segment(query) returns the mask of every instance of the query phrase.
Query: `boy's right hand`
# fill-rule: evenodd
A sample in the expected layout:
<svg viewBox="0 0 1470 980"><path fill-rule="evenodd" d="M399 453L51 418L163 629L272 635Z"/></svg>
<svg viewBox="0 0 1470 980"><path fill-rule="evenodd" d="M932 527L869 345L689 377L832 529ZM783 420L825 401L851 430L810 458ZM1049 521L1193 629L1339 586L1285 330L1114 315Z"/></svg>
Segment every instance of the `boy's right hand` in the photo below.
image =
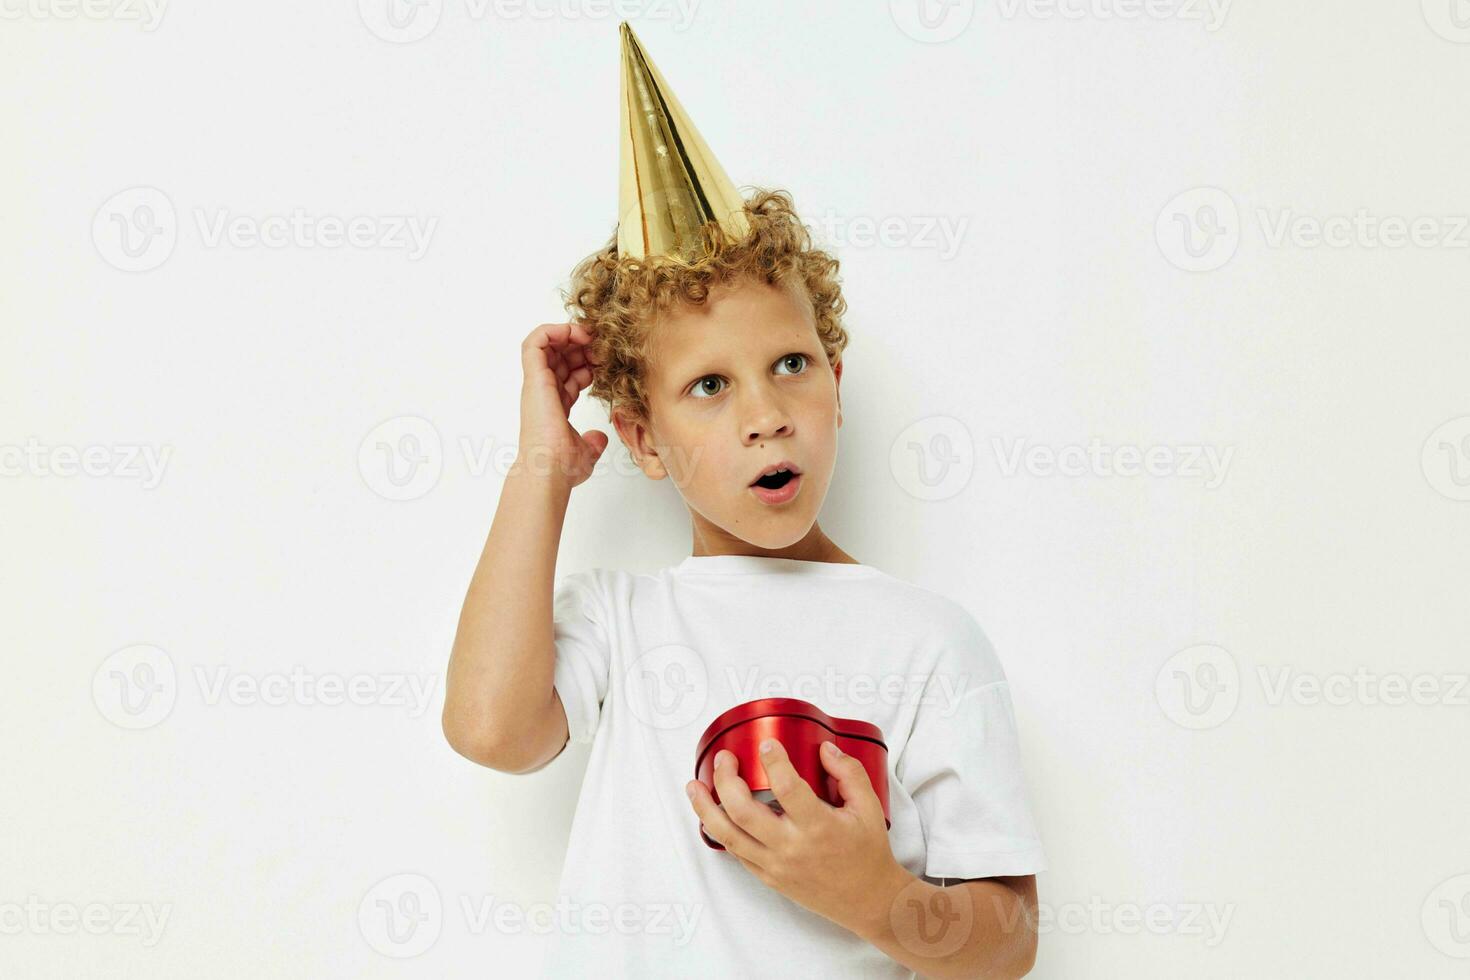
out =
<svg viewBox="0 0 1470 980"><path fill-rule="evenodd" d="M521 403L521 431L516 466L528 465L533 473L564 479L569 490L585 481L610 440L606 433L594 429L580 435L568 422L569 411L583 389L591 384L594 363L587 350L593 336L581 322L541 324L526 337L521 349L524 376Z"/></svg>

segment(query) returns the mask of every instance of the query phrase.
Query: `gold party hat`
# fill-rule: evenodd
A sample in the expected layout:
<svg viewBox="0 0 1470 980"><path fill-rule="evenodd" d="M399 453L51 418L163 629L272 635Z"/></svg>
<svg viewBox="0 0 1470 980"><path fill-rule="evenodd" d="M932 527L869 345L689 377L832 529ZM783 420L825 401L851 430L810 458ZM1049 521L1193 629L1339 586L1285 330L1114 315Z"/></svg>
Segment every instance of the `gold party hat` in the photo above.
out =
<svg viewBox="0 0 1470 980"><path fill-rule="evenodd" d="M618 234L619 256L681 255L694 258L701 241L700 228L705 222L716 221L737 241L749 231L743 199L710 150L627 22L620 25L622 43L620 220Z"/></svg>

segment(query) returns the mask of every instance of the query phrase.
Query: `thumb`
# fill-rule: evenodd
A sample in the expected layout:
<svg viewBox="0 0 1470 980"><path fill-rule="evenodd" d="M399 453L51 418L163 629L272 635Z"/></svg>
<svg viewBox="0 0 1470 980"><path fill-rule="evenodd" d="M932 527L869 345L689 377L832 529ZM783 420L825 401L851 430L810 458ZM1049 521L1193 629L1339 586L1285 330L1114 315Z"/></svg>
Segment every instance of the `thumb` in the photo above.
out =
<svg viewBox="0 0 1470 980"><path fill-rule="evenodd" d="M882 822L881 805L868 774L860 760L853 756L841 753L834 742L825 743L820 754L824 766L835 782L846 807L851 807L861 815L872 817L876 812L878 821Z"/></svg>
<svg viewBox="0 0 1470 980"><path fill-rule="evenodd" d="M609 443L609 436L600 430L593 429L581 435L581 439L593 452L594 461L600 458Z"/></svg>

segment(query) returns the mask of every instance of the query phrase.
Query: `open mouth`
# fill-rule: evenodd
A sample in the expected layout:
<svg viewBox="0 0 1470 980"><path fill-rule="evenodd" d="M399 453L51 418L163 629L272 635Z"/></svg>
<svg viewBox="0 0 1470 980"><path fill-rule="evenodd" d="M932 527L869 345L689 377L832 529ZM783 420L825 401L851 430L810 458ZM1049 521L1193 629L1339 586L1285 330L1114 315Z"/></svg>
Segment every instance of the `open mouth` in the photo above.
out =
<svg viewBox="0 0 1470 980"><path fill-rule="evenodd" d="M795 475L791 470L783 469L764 475L755 481L753 485L767 489L776 490L783 487L793 479Z"/></svg>
<svg viewBox="0 0 1470 980"><path fill-rule="evenodd" d="M749 486L749 490L765 505L780 505L788 503L799 493L803 478L801 469L789 460L782 460L768 466Z"/></svg>

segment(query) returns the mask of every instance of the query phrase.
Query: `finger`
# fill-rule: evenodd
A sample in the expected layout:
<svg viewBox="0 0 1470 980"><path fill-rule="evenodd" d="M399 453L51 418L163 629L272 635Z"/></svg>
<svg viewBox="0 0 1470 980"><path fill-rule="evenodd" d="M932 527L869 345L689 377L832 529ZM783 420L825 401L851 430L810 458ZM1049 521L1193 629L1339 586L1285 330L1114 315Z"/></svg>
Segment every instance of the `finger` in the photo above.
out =
<svg viewBox="0 0 1470 980"><path fill-rule="evenodd" d="M608 435L600 430L590 430L581 436L582 440L587 444L593 453L594 463L606 449L610 441Z"/></svg>
<svg viewBox="0 0 1470 980"><path fill-rule="evenodd" d="M853 809L860 817L882 821L882 806L865 767L858 758L842 753L834 741L827 741L822 744L821 756L825 769L832 777L844 802L844 807Z"/></svg>
<svg viewBox="0 0 1470 980"><path fill-rule="evenodd" d="M546 335L548 348L560 356L567 358L576 358L577 363L589 358L589 346L595 338L586 325L575 322L555 324L543 324L540 328Z"/></svg>
<svg viewBox="0 0 1470 980"><path fill-rule="evenodd" d="M588 363L594 364L599 363L589 346L595 338L589 326L583 322L573 320L570 324L572 337L580 346L574 349L587 358Z"/></svg>
<svg viewBox="0 0 1470 980"><path fill-rule="evenodd" d="M561 386L574 400L583 388L587 387L591 381L590 372L585 368L580 368L570 372L561 381Z"/></svg>
<svg viewBox="0 0 1470 980"><path fill-rule="evenodd" d="M546 345L560 348L564 348L570 345L581 345L589 342L591 338L585 327L575 322L544 323L538 326L536 331L544 335Z"/></svg>
<svg viewBox="0 0 1470 980"><path fill-rule="evenodd" d="M765 803L755 800L745 780L739 776L736 756L728 750L722 749L716 753L714 764L714 783L725 810L740 827L763 844L770 844L784 829L780 818Z"/></svg>
<svg viewBox="0 0 1470 980"><path fill-rule="evenodd" d="M559 384L553 371L551 342L545 329L547 325L542 325L527 336L521 347L521 356L523 371L528 378L536 378L539 383L550 383L553 387Z"/></svg>
<svg viewBox="0 0 1470 980"><path fill-rule="evenodd" d="M788 816L799 825L818 819L832 807L817 796L810 786L795 769L782 743L777 739L771 738L762 742L761 762L765 769L772 791Z"/></svg>
<svg viewBox="0 0 1470 980"><path fill-rule="evenodd" d="M571 324L541 324L528 335L522 345L522 355L523 367L528 374L543 369L555 375L563 363L563 356L572 337ZM562 374L555 379L558 384L566 376Z"/></svg>
<svg viewBox="0 0 1470 980"><path fill-rule="evenodd" d="M737 853L736 857L743 867L769 887L775 888L776 884L773 878L761 866L741 857Z"/></svg>
<svg viewBox="0 0 1470 980"><path fill-rule="evenodd" d="M576 368L588 363L588 353L586 347L567 347L563 353L563 359L570 368Z"/></svg>
<svg viewBox="0 0 1470 980"><path fill-rule="evenodd" d="M691 803L700 820L705 833L735 856L760 864L764 863L762 859L766 851L766 847L734 823L726 812L716 803L703 783L697 780L688 784L693 790Z"/></svg>
<svg viewBox="0 0 1470 980"><path fill-rule="evenodd" d="M580 345L589 344L593 339L593 335L585 322L573 319L567 322L569 339Z"/></svg>
<svg viewBox="0 0 1470 980"><path fill-rule="evenodd" d="M590 378L581 377L576 371L561 383L561 391L564 404L569 416L571 405L576 402L581 391L590 384Z"/></svg>

